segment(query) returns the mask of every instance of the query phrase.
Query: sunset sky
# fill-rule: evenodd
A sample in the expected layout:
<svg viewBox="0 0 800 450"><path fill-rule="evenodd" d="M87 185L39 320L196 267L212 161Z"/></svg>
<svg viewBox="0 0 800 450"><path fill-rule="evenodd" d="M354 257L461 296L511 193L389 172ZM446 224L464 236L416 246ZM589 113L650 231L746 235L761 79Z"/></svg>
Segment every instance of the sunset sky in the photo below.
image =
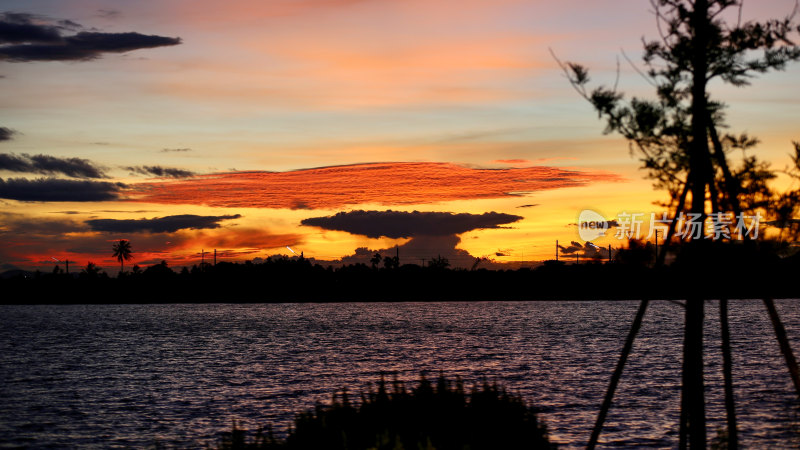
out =
<svg viewBox="0 0 800 450"><path fill-rule="evenodd" d="M641 37L656 38L655 18L648 0L490 0L428 0L78 1L4 0L0 22L0 271L15 268L51 270L56 257L83 266L90 260L116 273L110 247L115 239L130 239L136 263L145 266L165 259L172 267L200 262L200 252L217 250L220 259L241 261L296 251L320 261L360 262L376 251L400 249L401 263L417 263L441 254L462 267L483 256L500 263L530 263L554 257L555 240L580 242L575 224L582 209L593 209L610 220L622 212L659 212L666 193L654 191L624 139L603 133L604 125L590 106L572 88L549 53L589 66L594 84L613 84L620 60L619 89L630 95L651 96L653 90L624 59L623 52L637 63L641 60ZM711 84L712 95L730 105L726 119L733 133L747 132L761 139L757 154L783 169L794 140L800 140L800 64L762 76L745 89ZM783 17L795 7L792 0L746 1L744 19ZM597 241L601 246L623 244L610 236Z"/></svg>

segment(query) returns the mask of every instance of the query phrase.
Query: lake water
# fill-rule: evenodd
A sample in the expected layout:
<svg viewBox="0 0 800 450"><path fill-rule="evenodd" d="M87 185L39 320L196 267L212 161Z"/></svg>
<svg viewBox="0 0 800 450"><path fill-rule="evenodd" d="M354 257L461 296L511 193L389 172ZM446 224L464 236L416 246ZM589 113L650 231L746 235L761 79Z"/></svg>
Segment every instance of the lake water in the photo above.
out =
<svg viewBox="0 0 800 450"><path fill-rule="evenodd" d="M148 447L157 443L193 448L216 443L221 432L229 430L234 419L250 427L270 422L283 431L297 411L329 399L332 393L345 386L358 393L383 372L415 384L420 372L461 376L468 385L485 377L500 382L540 408L554 441L571 448L585 445L638 302L592 302L546 302L267 304L0 306L0 447ZM607 447L676 447L678 414L683 309L678 304L652 301L619 387L600 442ZM741 441L747 447L798 447L800 423L794 391L763 304L759 301L731 301L730 312L735 384ZM710 437L724 424L717 302L707 302L706 383ZM783 300L776 302L794 350L800 350L800 302Z"/></svg>

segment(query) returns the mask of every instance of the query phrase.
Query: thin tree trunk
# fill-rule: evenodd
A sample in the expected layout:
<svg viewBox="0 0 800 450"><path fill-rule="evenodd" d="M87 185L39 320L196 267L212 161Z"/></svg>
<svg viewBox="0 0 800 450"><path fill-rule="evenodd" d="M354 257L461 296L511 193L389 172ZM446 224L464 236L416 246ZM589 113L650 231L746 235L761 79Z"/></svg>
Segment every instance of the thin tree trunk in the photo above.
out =
<svg viewBox="0 0 800 450"><path fill-rule="evenodd" d="M723 173L724 181L726 192L726 197L733 212L738 215L742 212L740 203L738 197L740 189L729 168L720 139L717 133L715 125L711 119L711 113L709 110L708 114L709 132L714 150L714 156Z"/></svg>
<svg viewBox="0 0 800 450"><path fill-rule="evenodd" d="M684 183L684 187L675 210L675 216L669 225L668 232L663 244L660 254L657 255L657 260L656 265L658 266L663 265L667 252L670 246L671 240L674 235L677 223L676 223L678 215L684 208L690 187L688 181Z"/></svg>
<svg viewBox="0 0 800 450"><path fill-rule="evenodd" d="M799 398L800 396L800 371L796 360L790 347L784 327L780 319L772 299L764 299L763 301L768 311L781 351L783 354L792 380Z"/></svg>
<svg viewBox="0 0 800 450"><path fill-rule="evenodd" d="M706 448L706 433L703 370L703 350L702 346L703 332L704 300L700 298L689 298L686 302L684 348L683 353L684 360L683 371L683 405L686 410L686 418L689 444L692 449Z"/></svg>
<svg viewBox="0 0 800 450"><path fill-rule="evenodd" d="M692 199L691 212L699 215L701 224L705 222L705 195L711 163L708 147L708 105L706 96L707 58L709 15L709 0L696 0L692 11L691 26L693 33L691 45L693 50L692 63L692 98L691 111L692 139L690 143L689 162L689 181L691 185ZM689 444L693 450L706 449L706 432L703 369L703 334L704 300L702 295L687 295L685 314L685 324L683 358L683 405L686 409ZM704 269L704 246L701 238L688 244L691 249L691 273L698 274ZM691 283L690 287L703 284Z"/></svg>
<svg viewBox="0 0 800 450"><path fill-rule="evenodd" d="M636 336L639 330L648 305L648 300L642 300L620 355L617 365L613 374L608 388L589 441L587 446L587 450L593 450L596 445L603 427L604 421L612 402L615 391L622 374L624 367L633 345Z"/></svg>

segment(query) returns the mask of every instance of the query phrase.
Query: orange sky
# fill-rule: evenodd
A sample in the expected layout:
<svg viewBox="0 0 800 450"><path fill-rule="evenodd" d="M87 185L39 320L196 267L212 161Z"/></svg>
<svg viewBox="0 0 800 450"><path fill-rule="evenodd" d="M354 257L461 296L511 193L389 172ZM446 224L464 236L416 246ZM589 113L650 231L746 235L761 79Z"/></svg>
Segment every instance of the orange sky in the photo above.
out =
<svg viewBox="0 0 800 450"><path fill-rule="evenodd" d="M579 240L574 224L583 209L593 209L611 219L621 212L659 212L651 203L667 196L653 190L622 138L605 135L595 112L573 90L548 52L589 65L596 83L613 83L620 49L636 61L641 54L641 36L654 36L654 17L646 0L594 1L480 0L431 2L419 0L196 1L6 0L4 20L39 27L55 27L61 35L134 32L161 38L128 51L99 51L79 60L0 60L0 126L11 133L0 139L0 181L0 271L15 267L52 270L53 258L97 263L116 273L110 249L113 239L131 239L135 263L147 265L164 259L174 266L197 263L201 251L217 249L222 260L242 260L290 253L286 245L320 261L357 260L353 255L401 246L409 263L445 253L463 266L482 256L500 263L528 264L553 257L555 241ZM746 131L760 138L759 155L780 168L786 165L800 112L800 90L796 89L797 65L783 73L765 74L743 90L712 84L712 95L729 103L727 120L733 132ZM519 216L514 222L445 236L373 237L301 224L303 220L356 210L467 214L497 213ZM792 10L793 1L772 0L745 5L745 18L779 17ZM650 96L653 89L627 64L620 66L620 88L631 95ZM99 177L42 169L48 164L69 164L96 167ZM606 236L597 245L622 245L621 241ZM34 155L58 158L48 162Z"/></svg>

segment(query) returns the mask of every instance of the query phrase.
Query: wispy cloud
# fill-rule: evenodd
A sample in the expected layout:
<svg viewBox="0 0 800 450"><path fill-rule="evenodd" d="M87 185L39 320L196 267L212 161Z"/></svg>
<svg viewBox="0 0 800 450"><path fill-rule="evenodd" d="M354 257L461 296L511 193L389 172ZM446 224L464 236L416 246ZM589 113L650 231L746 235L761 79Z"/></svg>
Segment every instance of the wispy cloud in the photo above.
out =
<svg viewBox="0 0 800 450"><path fill-rule="evenodd" d="M175 178L186 178L194 176L194 172L182 169L164 167L156 165L152 166L142 165L144 166L129 166L124 168L134 174L145 175L150 175L158 177Z"/></svg>
<svg viewBox="0 0 800 450"><path fill-rule="evenodd" d="M193 150L190 148L164 148L159 151L163 153L176 152L189 152Z"/></svg>
<svg viewBox="0 0 800 450"><path fill-rule="evenodd" d="M530 161L523 159L499 159L501 160L497 160L493 161L494 163L505 164L519 165L520 164L526 164L530 163Z"/></svg>

